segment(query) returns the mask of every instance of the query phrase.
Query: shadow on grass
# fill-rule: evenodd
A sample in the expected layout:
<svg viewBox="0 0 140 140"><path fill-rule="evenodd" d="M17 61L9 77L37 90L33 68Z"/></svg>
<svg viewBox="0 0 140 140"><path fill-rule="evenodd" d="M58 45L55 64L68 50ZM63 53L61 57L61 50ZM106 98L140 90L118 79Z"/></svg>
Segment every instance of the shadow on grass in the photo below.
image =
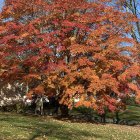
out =
<svg viewBox="0 0 140 140"><path fill-rule="evenodd" d="M106 139L110 139L109 135L105 135L97 131L98 132L93 132L90 130L90 126L89 128L85 127L82 128L82 122L75 124L76 123L72 120L68 118L68 120L66 119L63 120L58 118L55 120L51 118L47 117L42 118L44 117L30 116L25 116L17 114L7 113L0 113L0 126L12 126L10 127L15 129L14 130L10 129L8 130L12 131L11 133L6 131L3 131L2 134L5 138L10 134L12 139L12 133L15 133L13 134L19 136L18 135L19 133L25 135L25 134L29 134L28 140L32 140L39 139L39 140L43 138L44 140L46 139L57 140L55 139L64 140L70 140L97 139L101 139L105 140ZM128 120L128 122L132 121L133 120L140 120L140 112L139 114L140 109L137 107L138 108L133 107L129 107L129 109L125 112L121 114L120 115L121 119ZM17 137L18 140L20 139ZM96 127L96 126L97 125L93 126ZM69 123L72 122L74 123ZM0 138L1 140L1 135Z"/></svg>
<svg viewBox="0 0 140 140"><path fill-rule="evenodd" d="M44 138L48 139L48 138L52 139L69 140L74 140L79 139L77 140L83 139L87 139L92 137L93 138L100 138L104 137L99 133L100 134L94 134L86 129L82 130L82 128L78 127L75 128L75 124L74 127L72 123L60 122L55 121L47 119L49 120L47 121L43 121L42 118L28 117L17 115L13 116L15 115L4 115L0 114L0 122L5 122L9 124L7 125L12 125L17 131L18 129L17 133L21 130L25 130L31 132L32 132L30 136L29 140L33 140L37 138L41 139L41 138L45 137Z"/></svg>
<svg viewBox="0 0 140 140"><path fill-rule="evenodd" d="M38 125L40 129L36 129L35 133L30 140L34 140L36 138L43 136L55 139L65 140L69 140L84 139L82 138L87 139L92 137L97 138L103 138L102 135L94 134L88 131L79 130L74 128L70 128L65 126L65 127L59 124L60 125L53 124L49 124L51 125ZM44 129L45 127L45 131L42 131L42 127Z"/></svg>

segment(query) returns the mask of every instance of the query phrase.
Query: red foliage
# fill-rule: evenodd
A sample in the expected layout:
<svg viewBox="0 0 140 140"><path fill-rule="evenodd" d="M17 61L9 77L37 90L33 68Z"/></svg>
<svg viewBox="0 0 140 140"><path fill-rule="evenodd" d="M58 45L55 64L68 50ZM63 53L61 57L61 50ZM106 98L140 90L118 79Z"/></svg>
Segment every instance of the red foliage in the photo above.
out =
<svg viewBox="0 0 140 140"><path fill-rule="evenodd" d="M7 75L11 75L11 70L13 70L12 75L21 75L21 79L32 81L28 79L38 79L42 85L36 85L38 86L31 90L36 90L39 92L43 92L44 88L54 91L58 95L60 96L60 102L69 106L70 108L72 105L72 99L76 94L80 94L80 101L76 105L84 105L92 108L100 112L104 112L104 108L106 107L113 112L117 107L117 100L123 91L125 95L129 93L124 91L127 88L120 88L127 85L128 89L134 90L139 93L136 85L132 85L133 80L139 73L139 65L134 61L136 57L136 45L134 40L130 39L127 35L131 29L130 22L135 21L135 18L131 15L118 10L117 8L105 3L109 0L95 0L94 2L90 2L83 0L55 0L51 2L44 0L5 0L6 3L0 15L1 19L0 28L0 33L1 51L0 56L4 55L0 61L2 69L7 69ZM124 45L128 43L132 43L130 47ZM2 65L6 60L6 68ZM127 54L123 53L127 50ZM17 77L13 76L13 80ZM14 60L18 60L15 63Z"/></svg>

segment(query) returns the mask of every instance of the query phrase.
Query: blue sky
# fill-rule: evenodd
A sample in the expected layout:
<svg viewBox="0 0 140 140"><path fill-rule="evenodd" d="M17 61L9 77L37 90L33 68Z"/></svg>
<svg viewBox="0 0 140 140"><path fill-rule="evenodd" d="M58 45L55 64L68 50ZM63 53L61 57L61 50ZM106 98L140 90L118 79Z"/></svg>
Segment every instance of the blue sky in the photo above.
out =
<svg viewBox="0 0 140 140"><path fill-rule="evenodd" d="M0 8L1 10L4 0L0 0Z"/></svg>

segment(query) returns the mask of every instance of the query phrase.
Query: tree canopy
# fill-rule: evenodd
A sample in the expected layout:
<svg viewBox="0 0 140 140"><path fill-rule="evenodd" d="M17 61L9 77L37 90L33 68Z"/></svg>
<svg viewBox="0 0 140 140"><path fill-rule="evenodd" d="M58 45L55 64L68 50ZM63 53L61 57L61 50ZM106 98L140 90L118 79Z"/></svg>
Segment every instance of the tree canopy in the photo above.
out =
<svg viewBox="0 0 140 140"><path fill-rule="evenodd" d="M59 97L61 104L65 104L70 108L83 105L92 108L100 113L104 113L105 109L112 111L116 111L126 104L122 100L134 94L138 103L140 100L140 91L137 79L140 73L138 57L138 51L139 43L129 35L132 31L134 25L130 23L137 23L138 21L137 17L129 12L124 11L122 5L117 1L113 3L109 0L93 0L95 1L82 0L5 0L5 4L0 15L0 74L2 79L10 81L19 80L30 83L36 83L30 89L28 96L34 93L50 95L52 93ZM74 97L80 99L75 105L73 101Z"/></svg>

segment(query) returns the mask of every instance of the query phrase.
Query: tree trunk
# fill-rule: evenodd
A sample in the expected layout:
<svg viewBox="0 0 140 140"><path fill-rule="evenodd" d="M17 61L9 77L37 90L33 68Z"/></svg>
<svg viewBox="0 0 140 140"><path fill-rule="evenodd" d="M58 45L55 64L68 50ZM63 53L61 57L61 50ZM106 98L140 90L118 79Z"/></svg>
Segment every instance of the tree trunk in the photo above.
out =
<svg viewBox="0 0 140 140"><path fill-rule="evenodd" d="M105 113L101 115L100 114L101 119L101 123L106 123L106 113Z"/></svg>
<svg viewBox="0 0 140 140"><path fill-rule="evenodd" d="M65 105L60 105L61 115L63 117L68 117L69 115L69 111L67 106Z"/></svg>
<svg viewBox="0 0 140 140"><path fill-rule="evenodd" d="M119 116L119 112L114 113L116 114L116 124L118 124L120 120Z"/></svg>

